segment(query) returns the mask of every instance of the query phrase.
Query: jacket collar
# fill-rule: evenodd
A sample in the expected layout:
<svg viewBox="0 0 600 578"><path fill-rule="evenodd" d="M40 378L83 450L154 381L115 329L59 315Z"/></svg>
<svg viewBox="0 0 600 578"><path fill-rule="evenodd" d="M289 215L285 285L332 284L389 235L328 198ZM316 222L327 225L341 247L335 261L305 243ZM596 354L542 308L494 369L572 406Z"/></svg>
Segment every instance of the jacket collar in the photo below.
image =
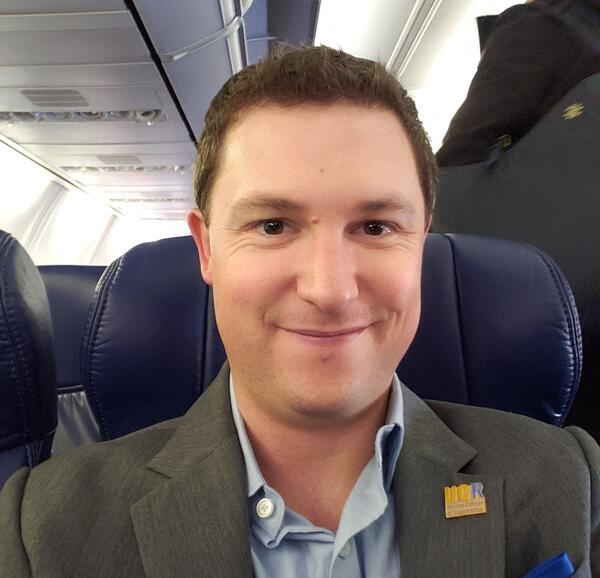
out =
<svg viewBox="0 0 600 578"><path fill-rule="evenodd" d="M182 578L251 578L252 572L246 492L247 485L243 458L231 412L228 383L229 368L226 364L210 387L182 419L173 436L149 463L148 468L166 479L131 507L131 514L142 561L148 578L175 576ZM402 385L406 434L393 481L396 524L402 571L405 576L433 576L442 574L446 577L481 576L496 578L504 577L504 540L503 479L461 472L476 458L477 452L447 427L429 406ZM444 512L444 487L482 481L488 509L486 514L446 519Z"/></svg>
<svg viewBox="0 0 600 578"><path fill-rule="evenodd" d="M148 465L149 469L164 477L165 481L132 506L131 513L139 549L146 575L150 578L173 576L180 578L250 578L252 574L244 465L233 421L227 384L229 369L225 365L213 383L182 419L172 438Z"/></svg>
<svg viewBox="0 0 600 578"><path fill-rule="evenodd" d="M453 432L428 405L404 386L406 435L393 482L397 540L399 545L402 574L406 576L444 576L448 578L467 576L485 576L489 578L500 578L504 576L505 547L503 478L461 472L469 469L478 452ZM444 487L482 482L486 499L487 513L449 519L445 517Z"/></svg>

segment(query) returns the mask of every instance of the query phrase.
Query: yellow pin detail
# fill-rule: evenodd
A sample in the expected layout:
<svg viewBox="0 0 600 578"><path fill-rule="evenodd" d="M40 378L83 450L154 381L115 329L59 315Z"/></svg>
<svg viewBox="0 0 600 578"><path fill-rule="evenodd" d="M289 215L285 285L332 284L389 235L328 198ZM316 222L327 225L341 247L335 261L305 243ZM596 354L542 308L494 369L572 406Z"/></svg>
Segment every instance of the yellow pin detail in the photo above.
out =
<svg viewBox="0 0 600 578"><path fill-rule="evenodd" d="M480 482L474 482L470 484L463 484L456 486L448 486L444 487L445 513L446 518L451 518L481 514L486 513L486 500L483 491L483 484Z"/></svg>
<svg viewBox="0 0 600 578"><path fill-rule="evenodd" d="M576 102L566 107L563 112L563 118L566 120L571 120L578 117L582 115L584 110L584 105L580 102Z"/></svg>

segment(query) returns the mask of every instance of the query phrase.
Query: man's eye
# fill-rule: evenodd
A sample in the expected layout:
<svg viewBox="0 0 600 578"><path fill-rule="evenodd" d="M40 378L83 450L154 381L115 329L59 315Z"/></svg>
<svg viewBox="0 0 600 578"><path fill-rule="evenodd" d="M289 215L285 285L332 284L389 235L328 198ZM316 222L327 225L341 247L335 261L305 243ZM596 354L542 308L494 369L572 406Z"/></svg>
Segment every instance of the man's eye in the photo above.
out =
<svg viewBox="0 0 600 578"><path fill-rule="evenodd" d="M376 221L371 221L364 223L363 228L364 233L369 236L379 236L384 235L390 232L390 227L383 223Z"/></svg>
<svg viewBox="0 0 600 578"><path fill-rule="evenodd" d="M257 228L260 232L266 235L272 236L273 235L278 235L282 233L284 229L284 224L282 220L272 219L273 220L268 220L258 223Z"/></svg>

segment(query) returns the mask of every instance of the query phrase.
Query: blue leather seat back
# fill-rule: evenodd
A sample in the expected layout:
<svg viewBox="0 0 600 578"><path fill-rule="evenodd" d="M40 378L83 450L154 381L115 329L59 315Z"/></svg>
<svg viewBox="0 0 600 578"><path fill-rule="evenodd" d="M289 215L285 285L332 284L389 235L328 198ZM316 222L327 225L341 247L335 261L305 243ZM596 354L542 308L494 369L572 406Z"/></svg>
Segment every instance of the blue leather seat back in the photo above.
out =
<svg viewBox="0 0 600 578"><path fill-rule="evenodd" d="M451 401L516 412L561 426L574 398L581 372L581 336L575 304L570 288L563 275L550 258L529 245L476 236L430 234L425 249L422 288L422 312L420 325L414 341L398 369L399 377L423 398Z"/></svg>
<svg viewBox="0 0 600 578"><path fill-rule="evenodd" d="M180 237L140 245L130 250L108 267L100 281L87 328L82 363L83 380L90 404L97 419L103 439L112 439L159 421L183 414L211 381L225 359L212 314L209 289L201 280L196 249L191 237Z"/></svg>
<svg viewBox="0 0 600 578"><path fill-rule="evenodd" d="M57 386L60 392L81 388L80 353L89 310L96 285L106 267L101 266L48 265L38 267L47 292L53 325L56 353L57 375Z"/></svg>
<svg viewBox="0 0 600 578"><path fill-rule="evenodd" d="M57 372L58 410L58 425L52 449L54 454L63 453L73 447L100 440L99 428L90 409L82 384L81 371L81 349L90 306L96 285L105 268L101 266L48 265L38 267L47 291L53 325Z"/></svg>
<svg viewBox="0 0 600 578"><path fill-rule="evenodd" d="M578 321L570 289L552 261L532 247L507 241L456 235L428 235L424 260L422 321L414 342L398 369L400 376L419 396L485 406L517 412L560 425L576 391L581 365L581 346ZM215 323L210 290L201 279L196 249L190 236L140 245L112 264L101 279L85 339L83 381L105 440L184 413L216 374L225 357Z"/></svg>
<svg viewBox="0 0 600 578"><path fill-rule="evenodd" d="M27 253L10 234L0 231L0 487L15 470L22 466L32 467L49 456L53 436L56 426L56 375L52 329L49 307L45 288L37 269Z"/></svg>

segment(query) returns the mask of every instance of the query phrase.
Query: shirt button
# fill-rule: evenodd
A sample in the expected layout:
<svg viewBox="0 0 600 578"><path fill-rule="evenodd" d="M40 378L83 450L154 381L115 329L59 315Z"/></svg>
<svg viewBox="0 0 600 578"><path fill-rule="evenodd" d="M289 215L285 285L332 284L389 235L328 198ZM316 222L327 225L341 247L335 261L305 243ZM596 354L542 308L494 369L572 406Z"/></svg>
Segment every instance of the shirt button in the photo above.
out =
<svg viewBox="0 0 600 578"><path fill-rule="evenodd" d="M351 545L350 541L347 541L342 547L339 552L339 557L344 558L346 558L351 552Z"/></svg>
<svg viewBox="0 0 600 578"><path fill-rule="evenodd" d="M257 515L261 518L268 518L273 513L274 509L274 505L273 501L267 498L263 498L256 504L256 509Z"/></svg>

